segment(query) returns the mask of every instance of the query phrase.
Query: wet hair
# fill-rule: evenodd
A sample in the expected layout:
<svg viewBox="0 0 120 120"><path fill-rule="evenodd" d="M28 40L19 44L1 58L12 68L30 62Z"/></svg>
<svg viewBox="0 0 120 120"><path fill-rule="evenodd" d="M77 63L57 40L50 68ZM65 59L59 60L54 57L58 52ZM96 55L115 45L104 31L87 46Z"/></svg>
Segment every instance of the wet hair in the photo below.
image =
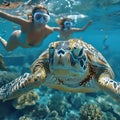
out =
<svg viewBox="0 0 120 120"><path fill-rule="evenodd" d="M33 11L27 15L29 20L33 21L34 20L33 17L34 13L38 10L45 12L49 15L49 13L46 7L41 5L35 7L31 10Z"/></svg>
<svg viewBox="0 0 120 120"><path fill-rule="evenodd" d="M64 29L65 28L64 23L66 21L72 21L72 19L67 17L62 17L58 19L56 19L57 24L62 28L60 29Z"/></svg>

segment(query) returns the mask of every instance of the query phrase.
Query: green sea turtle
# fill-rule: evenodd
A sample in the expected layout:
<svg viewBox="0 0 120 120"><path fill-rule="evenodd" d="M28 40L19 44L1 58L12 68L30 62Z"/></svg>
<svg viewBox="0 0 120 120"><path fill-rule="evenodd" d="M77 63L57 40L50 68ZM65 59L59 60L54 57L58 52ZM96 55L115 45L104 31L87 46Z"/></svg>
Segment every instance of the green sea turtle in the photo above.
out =
<svg viewBox="0 0 120 120"><path fill-rule="evenodd" d="M114 74L110 66L100 52L99 52L92 46L78 39L71 39L67 41L59 41L51 43L50 44L48 49L44 51L32 65L31 68L32 74L26 73L22 76L5 85L0 88L0 99L5 100L3 101L7 100L12 99L32 89L40 86L41 85L45 85L49 87L65 91L72 92L96 92L100 90L106 91L108 93L114 97L115 99L120 100L120 83L113 81L114 77Z"/></svg>

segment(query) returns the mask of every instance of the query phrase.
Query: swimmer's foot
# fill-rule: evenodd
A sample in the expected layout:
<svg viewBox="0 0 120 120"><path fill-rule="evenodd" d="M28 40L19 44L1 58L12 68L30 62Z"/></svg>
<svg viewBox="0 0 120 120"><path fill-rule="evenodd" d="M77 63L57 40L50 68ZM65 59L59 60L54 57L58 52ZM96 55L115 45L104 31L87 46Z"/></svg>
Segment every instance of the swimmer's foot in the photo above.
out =
<svg viewBox="0 0 120 120"><path fill-rule="evenodd" d="M2 39L3 39L0 35L0 41L2 44Z"/></svg>
<svg viewBox="0 0 120 120"><path fill-rule="evenodd" d="M5 46L7 45L7 41L1 37L0 36L0 41L4 47Z"/></svg>

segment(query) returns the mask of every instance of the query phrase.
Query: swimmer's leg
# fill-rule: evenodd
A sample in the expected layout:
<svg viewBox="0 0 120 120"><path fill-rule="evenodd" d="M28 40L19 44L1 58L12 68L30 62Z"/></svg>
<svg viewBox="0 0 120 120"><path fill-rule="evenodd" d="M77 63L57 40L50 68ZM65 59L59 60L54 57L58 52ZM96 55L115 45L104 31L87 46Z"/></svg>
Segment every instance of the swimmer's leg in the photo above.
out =
<svg viewBox="0 0 120 120"><path fill-rule="evenodd" d="M1 37L0 36L0 41L5 49L8 51L12 51L13 50L19 46L19 42L18 38L16 34L12 34L9 39L8 41L7 41Z"/></svg>
<svg viewBox="0 0 120 120"><path fill-rule="evenodd" d="M7 44L7 41L1 37L0 36L0 41L5 48Z"/></svg>

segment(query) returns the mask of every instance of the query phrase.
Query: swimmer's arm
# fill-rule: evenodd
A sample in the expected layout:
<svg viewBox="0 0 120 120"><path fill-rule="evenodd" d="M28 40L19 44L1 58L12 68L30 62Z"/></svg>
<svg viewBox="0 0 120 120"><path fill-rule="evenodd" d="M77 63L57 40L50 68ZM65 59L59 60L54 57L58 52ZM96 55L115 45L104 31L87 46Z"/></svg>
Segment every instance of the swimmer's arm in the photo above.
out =
<svg viewBox="0 0 120 120"><path fill-rule="evenodd" d="M74 32L78 32L76 31L80 32L78 31L83 31L87 29L92 23L92 20L90 20L84 27L80 28L72 28L73 33Z"/></svg>
<svg viewBox="0 0 120 120"><path fill-rule="evenodd" d="M51 28L55 31L60 31L62 30L58 27L53 27Z"/></svg>
<svg viewBox="0 0 120 120"><path fill-rule="evenodd" d="M53 27L51 27L47 25L46 24L47 31L48 33L52 33L54 31Z"/></svg>
<svg viewBox="0 0 120 120"><path fill-rule="evenodd" d="M22 26L29 21L27 20L16 16L3 12L0 10L0 17L15 23L21 25Z"/></svg>

